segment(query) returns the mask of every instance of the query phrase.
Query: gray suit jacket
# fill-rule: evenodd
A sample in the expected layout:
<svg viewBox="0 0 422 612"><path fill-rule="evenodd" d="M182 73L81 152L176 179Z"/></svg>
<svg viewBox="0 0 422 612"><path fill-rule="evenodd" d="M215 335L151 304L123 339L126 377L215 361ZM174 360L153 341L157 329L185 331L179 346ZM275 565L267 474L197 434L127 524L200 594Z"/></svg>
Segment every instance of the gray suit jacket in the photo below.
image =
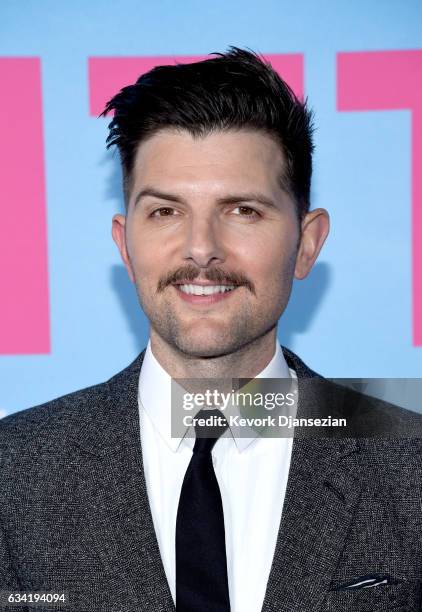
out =
<svg viewBox="0 0 422 612"><path fill-rule="evenodd" d="M0 421L0 589L14 591L68 593L69 605L62 610L92 612L171 612L175 610L164 572L149 507L142 462L137 399L138 379L143 352L130 366L106 382L7 417ZM416 611L420 609L422 561L422 517L421 438L398 439L357 438L321 439L295 438L283 512L262 612ZM353 415L357 403L386 414L393 425L408 423L411 413L369 400L324 381L325 397L311 398L305 380L316 376L295 354L283 348L288 365L298 372L300 411L307 405L324 403L328 413ZM344 589L348 582L360 582L365 576L388 576L389 583L370 588ZM9 610L41 610L27 606Z"/></svg>

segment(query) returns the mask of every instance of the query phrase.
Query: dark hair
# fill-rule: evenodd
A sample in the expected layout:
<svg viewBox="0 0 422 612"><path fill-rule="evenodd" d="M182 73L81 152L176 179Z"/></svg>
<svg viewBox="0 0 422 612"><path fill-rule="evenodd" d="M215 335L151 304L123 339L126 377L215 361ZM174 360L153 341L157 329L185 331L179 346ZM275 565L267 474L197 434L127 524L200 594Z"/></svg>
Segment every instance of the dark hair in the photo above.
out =
<svg viewBox="0 0 422 612"><path fill-rule="evenodd" d="M274 137L281 147L286 160L286 169L280 177L282 185L295 199L300 219L309 210L313 144L312 139L312 112L308 110L306 102L300 101L289 87L266 61L256 53L231 46L227 53L214 53L217 57L193 63L158 66L139 77L135 84L125 87L107 103L102 117L111 111L116 112L109 126L107 146L118 145L123 171L125 198L127 203L130 189L134 161L139 143L163 128L185 129L194 136L205 136L213 131L246 128L261 130Z"/></svg>

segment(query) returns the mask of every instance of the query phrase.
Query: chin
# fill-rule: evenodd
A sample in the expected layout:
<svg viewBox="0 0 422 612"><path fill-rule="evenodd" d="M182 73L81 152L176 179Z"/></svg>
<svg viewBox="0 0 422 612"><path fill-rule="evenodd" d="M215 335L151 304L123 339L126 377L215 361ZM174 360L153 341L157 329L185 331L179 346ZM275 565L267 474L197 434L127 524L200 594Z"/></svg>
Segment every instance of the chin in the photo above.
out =
<svg viewBox="0 0 422 612"><path fill-rule="evenodd" d="M236 342L234 338L231 340L227 334L209 334L205 337L196 337L187 335L182 337L174 338L173 341L178 350L190 357L201 358L221 357L235 352L245 344L242 342Z"/></svg>
<svg viewBox="0 0 422 612"><path fill-rule="evenodd" d="M158 320L154 326L158 334L172 347L187 357L196 358L215 358L236 352L250 341L247 327L244 323L240 326L227 321L223 322L214 320L210 317L203 317L199 320L189 321L182 321L173 316L169 316L166 320L162 319Z"/></svg>
<svg viewBox="0 0 422 612"><path fill-rule="evenodd" d="M213 333L209 330L202 330L201 334L198 329L194 334L191 329L189 330L180 326L174 327L154 325L154 330L157 336L163 340L169 347L187 357L198 358L217 357L231 352L233 346L227 346L227 335L219 333Z"/></svg>
<svg viewBox="0 0 422 612"><path fill-rule="evenodd" d="M225 347L221 345L216 346L215 343L203 343L199 342L195 343L188 343L184 342L178 345L179 350L185 354L185 355L197 358L209 358L216 357L232 352Z"/></svg>

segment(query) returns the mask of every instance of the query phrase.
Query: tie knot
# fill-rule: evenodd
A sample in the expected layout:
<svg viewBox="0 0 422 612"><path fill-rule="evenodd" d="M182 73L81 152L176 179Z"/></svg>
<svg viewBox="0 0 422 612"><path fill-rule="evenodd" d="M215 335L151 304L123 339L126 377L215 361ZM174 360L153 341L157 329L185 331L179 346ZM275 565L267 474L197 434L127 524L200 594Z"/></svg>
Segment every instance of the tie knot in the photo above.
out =
<svg viewBox="0 0 422 612"><path fill-rule="evenodd" d="M211 453L212 450L218 438L224 433L228 426L227 420L219 409L214 409L210 410L202 409L197 413L196 418L195 430L196 438L193 453Z"/></svg>

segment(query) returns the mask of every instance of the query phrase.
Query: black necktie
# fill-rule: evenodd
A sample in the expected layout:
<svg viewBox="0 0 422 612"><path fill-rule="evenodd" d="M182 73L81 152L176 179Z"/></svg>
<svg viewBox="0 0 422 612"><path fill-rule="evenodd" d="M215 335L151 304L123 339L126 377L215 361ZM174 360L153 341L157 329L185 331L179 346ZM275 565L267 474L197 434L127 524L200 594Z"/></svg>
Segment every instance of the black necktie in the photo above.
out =
<svg viewBox="0 0 422 612"><path fill-rule="evenodd" d="M220 424L210 427L195 426L196 439L191 460L188 466L181 489L176 522L176 612L230 612L225 541L224 520L221 496L212 461L211 451L218 438L228 426L220 410L202 410L195 416L199 418L220 417Z"/></svg>

